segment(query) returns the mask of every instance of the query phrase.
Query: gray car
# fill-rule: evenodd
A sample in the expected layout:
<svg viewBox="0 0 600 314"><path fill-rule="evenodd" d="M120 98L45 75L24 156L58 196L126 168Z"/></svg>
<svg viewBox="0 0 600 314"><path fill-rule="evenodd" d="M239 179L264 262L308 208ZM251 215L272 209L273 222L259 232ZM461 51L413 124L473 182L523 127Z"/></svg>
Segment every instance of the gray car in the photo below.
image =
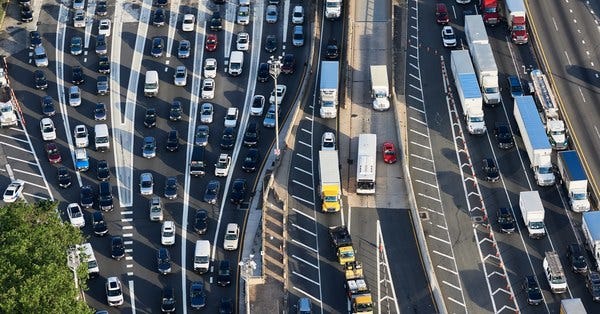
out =
<svg viewBox="0 0 600 314"><path fill-rule="evenodd" d="M163 219L163 212L162 205L160 199L161 198L157 196L153 196L149 201L149 217L151 221L162 221Z"/></svg>
<svg viewBox="0 0 600 314"><path fill-rule="evenodd" d="M195 144L199 146L207 146L208 142L209 134L209 126L207 125L200 125L196 127L195 140Z"/></svg>
<svg viewBox="0 0 600 314"><path fill-rule="evenodd" d="M109 90L109 81L107 76L102 75L97 78L97 94L100 95L104 95L108 94Z"/></svg>
<svg viewBox="0 0 600 314"><path fill-rule="evenodd" d="M210 180L208 184L205 191L204 197L204 201L209 204L216 204L220 189L220 182L216 180Z"/></svg>
<svg viewBox="0 0 600 314"><path fill-rule="evenodd" d="M268 5L266 11L266 22L270 24L272 24L277 23L278 19L278 15L277 6L275 5Z"/></svg>
<svg viewBox="0 0 600 314"><path fill-rule="evenodd" d="M178 51L178 58L184 59L185 58L189 58L191 49L191 45L190 41L186 40L182 40L179 42Z"/></svg>
<svg viewBox="0 0 600 314"><path fill-rule="evenodd" d="M143 195L152 195L153 193L153 188L154 184L153 177L151 173L142 173L140 176L140 193Z"/></svg>
<svg viewBox="0 0 600 314"><path fill-rule="evenodd" d="M301 25L295 25L293 29L293 45L297 47L303 46L304 44L304 37L303 26Z"/></svg>
<svg viewBox="0 0 600 314"><path fill-rule="evenodd" d="M146 158L152 158L156 156L156 141L154 137L150 136L144 138L143 151L143 157Z"/></svg>

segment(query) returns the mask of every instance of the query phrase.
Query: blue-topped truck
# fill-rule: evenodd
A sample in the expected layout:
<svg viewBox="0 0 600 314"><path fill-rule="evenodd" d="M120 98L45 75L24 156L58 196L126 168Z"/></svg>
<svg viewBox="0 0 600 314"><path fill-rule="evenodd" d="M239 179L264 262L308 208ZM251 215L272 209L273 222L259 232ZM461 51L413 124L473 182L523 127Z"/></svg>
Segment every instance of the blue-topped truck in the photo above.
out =
<svg viewBox="0 0 600 314"><path fill-rule="evenodd" d="M535 91L534 95L536 98L543 114L542 117L545 127L547 136L549 139L550 143L555 150L564 150L568 148L568 138L566 132L565 123L560 119L558 103L553 93L546 75L539 69L531 70L530 77Z"/></svg>
<svg viewBox="0 0 600 314"><path fill-rule="evenodd" d="M575 212L585 212L590 210L590 203L588 199L588 194L587 190L588 182L587 177L578 154L575 150L557 152L557 160L558 168L561 178L562 183L565 187L567 191L571 208Z"/></svg>
<svg viewBox="0 0 600 314"><path fill-rule="evenodd" d="M600 272L600 211L590 211L582 213L582 232L584 236L584 242L593 256L595 260L595 265Z"/></svg>
<svg viewBox="0 0 600 314"><path fill-rule="evenodd" d="M487 131L484 119L484 113L482 107L483 101L477 78L471 59L470 55L468 50L455 50L451 52L451 67L456 87L462 107L467 129L470 134L483 134Z"/></svg>

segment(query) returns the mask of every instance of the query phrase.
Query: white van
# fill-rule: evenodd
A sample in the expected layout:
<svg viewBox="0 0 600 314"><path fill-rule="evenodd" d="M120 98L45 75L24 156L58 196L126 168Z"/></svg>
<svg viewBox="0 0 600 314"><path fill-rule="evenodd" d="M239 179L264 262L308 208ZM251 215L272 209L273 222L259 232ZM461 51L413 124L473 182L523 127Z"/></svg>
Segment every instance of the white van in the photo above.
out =
<svg viewBox="0 0 600 314"><path fill-rule="evenodd" d="M95 149L98 151L106 151L110 149L109 132L107 124L97 124L94 129L95 133Z"/></svg>
<svg viewBox="0 0 600 314"><path fill-rule="evenodd" d="M232 51L230 55L229 64L229 74L233 76L238 76L242 74L244 58L244 53L241 51Z"/></svg>
<svg viewBox="0 0 600 314"><path fill-rule="evenodd" d="M194 271L195 271L201 274L208 272L209 269L211 249L210 242L207 240L197 240L196 242L194 258L193 264L194 266Z"/></svg>
<svg viewBox="0 0 600 314"><path fill-rule="evenodd" d="M94 277L98 275L99 275L99 267L94 253L92 247L90 243L82 243L84 244L78 246L78 249L80 253L81 259L81 261L87 264L88 270L90 277Z"/></svg>
<svg viewBox="0 0 600 314"><path fill-rule="evenodd" d="M149 97L153 97L158 95L159 89L159 79L158 72L156 71L147 71L146 74L144 88L144 92L145 96Z"/></svg>

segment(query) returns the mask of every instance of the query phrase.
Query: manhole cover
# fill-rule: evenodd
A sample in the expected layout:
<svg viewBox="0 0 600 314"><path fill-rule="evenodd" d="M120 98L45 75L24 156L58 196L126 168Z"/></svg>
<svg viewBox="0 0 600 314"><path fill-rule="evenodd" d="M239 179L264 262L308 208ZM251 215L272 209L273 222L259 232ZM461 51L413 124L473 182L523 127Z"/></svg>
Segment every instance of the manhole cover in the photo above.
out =
<svg viewBox="0 0 600 314"><path fill-rule="evenodd" d="M429 220L429 214L426 212L422 211L420 212L419 213L419 218L423 220Z"/></svg>
<svg viewBox="0 0 600 314"><path fill-rule="evenodd" d="M481 223L484 222L484 217L482 216L472 216L472 221L477 223Z"/></svg>

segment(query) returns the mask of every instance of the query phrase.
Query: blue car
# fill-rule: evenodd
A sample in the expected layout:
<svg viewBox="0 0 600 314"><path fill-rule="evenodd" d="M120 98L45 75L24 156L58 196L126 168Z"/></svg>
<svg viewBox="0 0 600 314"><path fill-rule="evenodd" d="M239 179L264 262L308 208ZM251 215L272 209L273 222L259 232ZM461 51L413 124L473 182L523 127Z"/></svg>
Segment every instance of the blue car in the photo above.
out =
<svg viewBox="0 0 600 314"><path fill-rule="evenodd" d="M87 171L89 168L89 160L86 149L84 148L77 148L75 151L76 166L76 170L79 171Z"/></svg>
<svg viewBox="0 0 600 314"><path fill-rule="evenodd" d="M517 76L510 76L509 75L508 80L511 96L513 98L517 97L522 96L524 95L520 80Z"/></svg>

